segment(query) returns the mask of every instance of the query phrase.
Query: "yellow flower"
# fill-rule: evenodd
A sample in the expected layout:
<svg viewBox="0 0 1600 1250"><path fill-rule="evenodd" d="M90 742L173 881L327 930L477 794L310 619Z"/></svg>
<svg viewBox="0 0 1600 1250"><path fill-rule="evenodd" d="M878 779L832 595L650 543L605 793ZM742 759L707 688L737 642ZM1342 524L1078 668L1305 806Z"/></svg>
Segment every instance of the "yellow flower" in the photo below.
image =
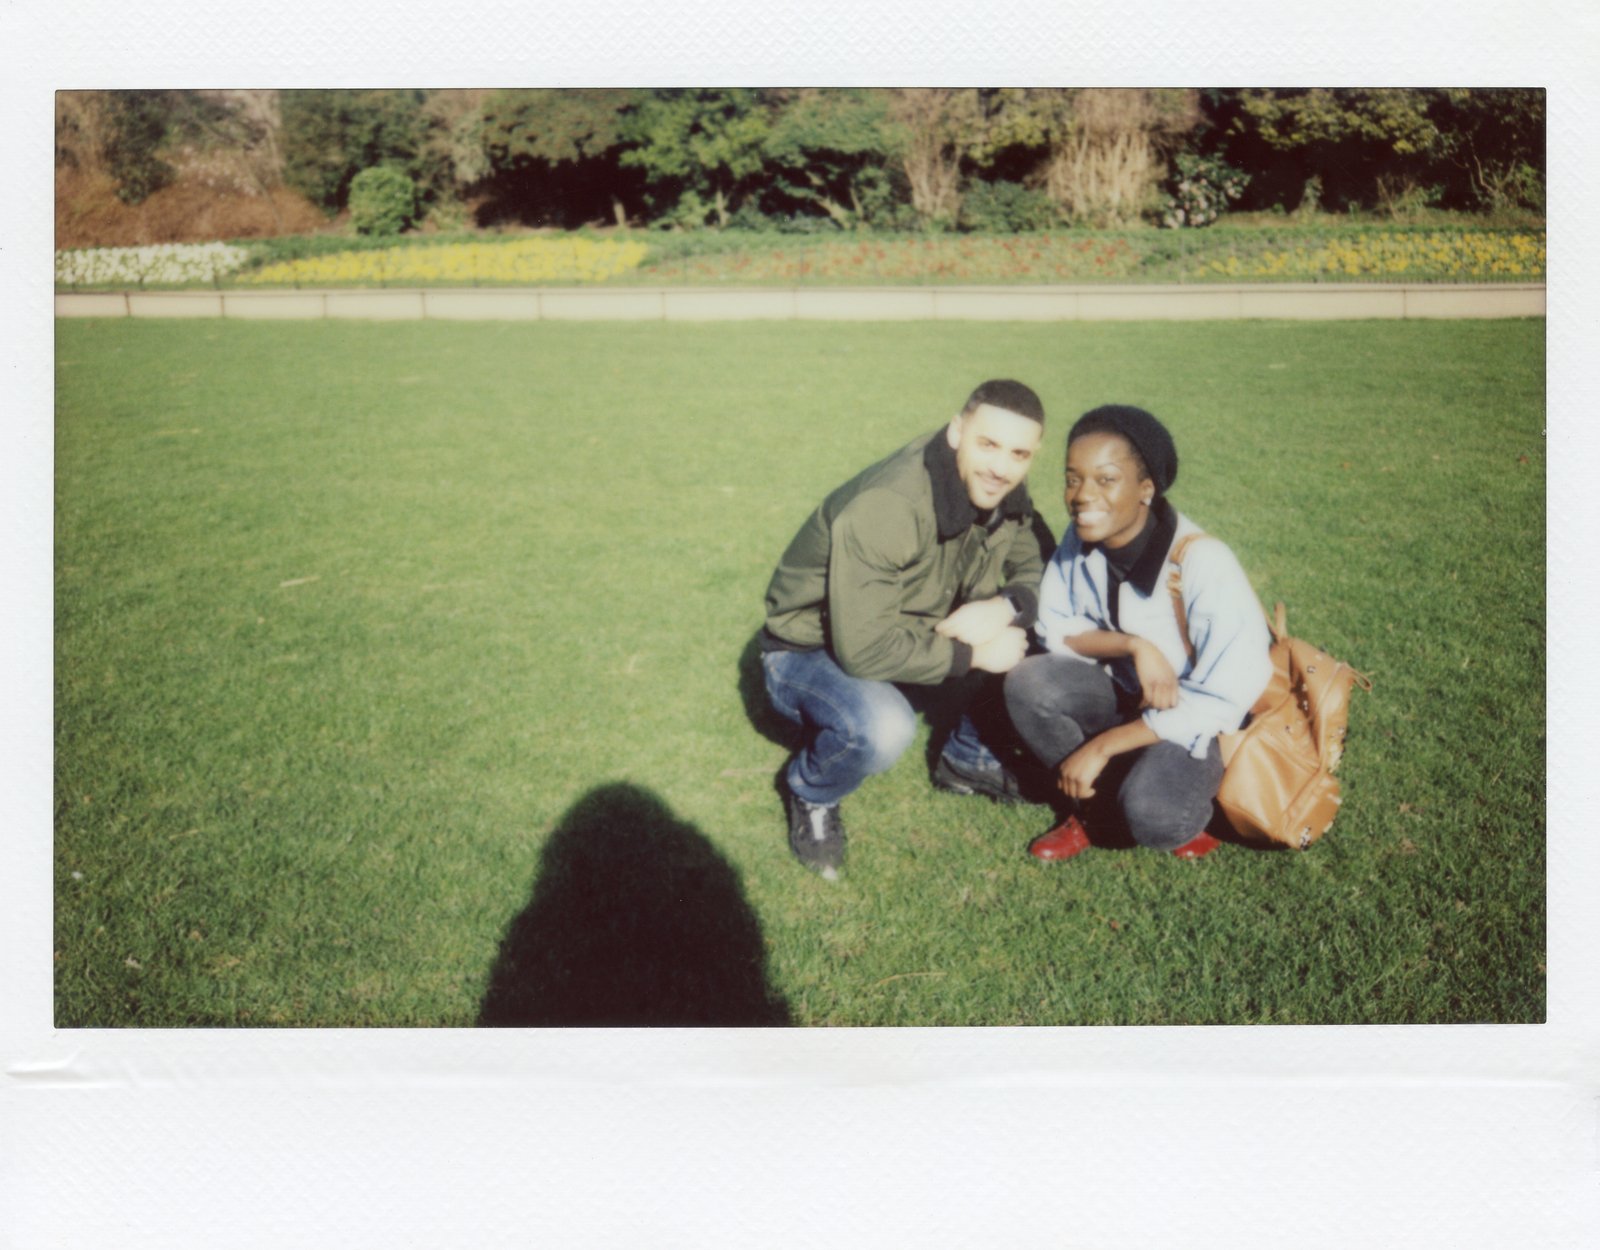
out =
<svg viewBox="0 0 1600 1250"><path fill-rule="evenodd" d="M496 244L467 243L352 251L267 265L244 280L259 285L370 282L429 282L602 281L637 268L648 252L644 244L632 242L534 238Z"/></svg>

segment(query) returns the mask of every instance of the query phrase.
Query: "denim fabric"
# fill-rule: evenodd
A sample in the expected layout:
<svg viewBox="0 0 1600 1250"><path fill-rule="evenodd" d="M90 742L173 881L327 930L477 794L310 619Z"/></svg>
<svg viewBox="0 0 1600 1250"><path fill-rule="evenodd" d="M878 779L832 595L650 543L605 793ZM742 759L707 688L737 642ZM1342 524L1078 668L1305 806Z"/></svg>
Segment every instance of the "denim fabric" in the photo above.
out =
<svg viewBox="0 0 1600 1250"><path fill-rule="evenodd" d="M808 803L832 805L854 791L868 776L888 770L912 742L918 716L907 696L894 683L853 678L824 650L766 652L762 657L767 693L774 710L809 733L809 741L789 762L785 779L793 792ZM981 740L971 719L963 714L944 748L944 753L970 767L996 768L1000 762Z"/></svg>
<svg viewBox="0 0 1600 1250"><path fill-rule="evenodd" d="M981 770L993 770L1002 767L1001 761L982 739L980 730L970 715L962 714L940 750L942 755L970 769Z"/></svg>
<svg viewBox="0 0 1600 1250"><path fill-rule="evenodd" d="M1014 726L1041 763L1052 769L1090 738L1139 714L1127 697L1119 699L1116 686L1101 667L1062 655L1030 656L1007 676L1004 693ZM1101 778L1116 787L1116 809L1128 832L1139 844L1159 850L1177 849L1207 827L1223 770L1219 745L1213 737L1203 758L1196 758L1180 745L1164 740L1113 761Z"/></svg>

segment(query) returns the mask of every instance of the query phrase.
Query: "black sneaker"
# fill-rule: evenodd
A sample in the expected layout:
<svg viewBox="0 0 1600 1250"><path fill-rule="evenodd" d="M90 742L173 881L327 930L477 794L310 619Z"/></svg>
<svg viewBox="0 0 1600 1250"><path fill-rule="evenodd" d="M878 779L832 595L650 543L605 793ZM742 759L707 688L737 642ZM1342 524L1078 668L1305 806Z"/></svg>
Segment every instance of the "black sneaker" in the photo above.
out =
<svg viewBox="0 0 1600 1250"><path fill-rule="evenodd" d="M784 796L788 817L789 844L794 855L802 864L827 880L836 880L844 862L846 838L837 804L825 806L807 803L785 787Z"/></svg>
<svg viewBox="0 0 1600 1250"><path fill-rule="evenodd" d="M957 763L941 753L935 764L931 781L938 790L961 795L981 795L999 803L1016 804L1028 802L1022 791L1018 778L1012 771L1002 766L986 769L976 769Z"/></svg>

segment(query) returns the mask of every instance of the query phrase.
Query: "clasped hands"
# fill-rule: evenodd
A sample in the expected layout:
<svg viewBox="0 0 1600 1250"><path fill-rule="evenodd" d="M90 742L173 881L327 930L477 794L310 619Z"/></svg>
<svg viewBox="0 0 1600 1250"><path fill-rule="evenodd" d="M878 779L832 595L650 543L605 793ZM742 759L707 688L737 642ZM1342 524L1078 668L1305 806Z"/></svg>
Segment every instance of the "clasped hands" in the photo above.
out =
<svg viewBox="0 0 1600 1250"><path fill-rule="evenodd" d="M972 667L995 673L1007 673L1020 662L1027 650L1027 634L1013 623L1016 613L1010 602L1000 595L964 604L935 626L936 634L972 647Z"/></svg>

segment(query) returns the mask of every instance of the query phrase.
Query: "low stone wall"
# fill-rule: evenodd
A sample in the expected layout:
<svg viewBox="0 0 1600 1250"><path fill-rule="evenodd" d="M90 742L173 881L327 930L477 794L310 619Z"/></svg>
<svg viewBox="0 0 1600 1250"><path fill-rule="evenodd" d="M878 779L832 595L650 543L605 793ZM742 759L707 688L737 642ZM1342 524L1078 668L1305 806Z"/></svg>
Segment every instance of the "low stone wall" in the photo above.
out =
<svg viewBox="0 0 1600 1250"><path fill-rule="evenodd" d="M638 320L687 321L752 320L903 321L918 320L1087 321L1124 320L1508 318L1545 316L1546 288L1544 283L1480 285L1324 284L1265 285L798 288L654 288L634 287L71 293L54 297L57 317L223 317L239 319Z"/></svg>

